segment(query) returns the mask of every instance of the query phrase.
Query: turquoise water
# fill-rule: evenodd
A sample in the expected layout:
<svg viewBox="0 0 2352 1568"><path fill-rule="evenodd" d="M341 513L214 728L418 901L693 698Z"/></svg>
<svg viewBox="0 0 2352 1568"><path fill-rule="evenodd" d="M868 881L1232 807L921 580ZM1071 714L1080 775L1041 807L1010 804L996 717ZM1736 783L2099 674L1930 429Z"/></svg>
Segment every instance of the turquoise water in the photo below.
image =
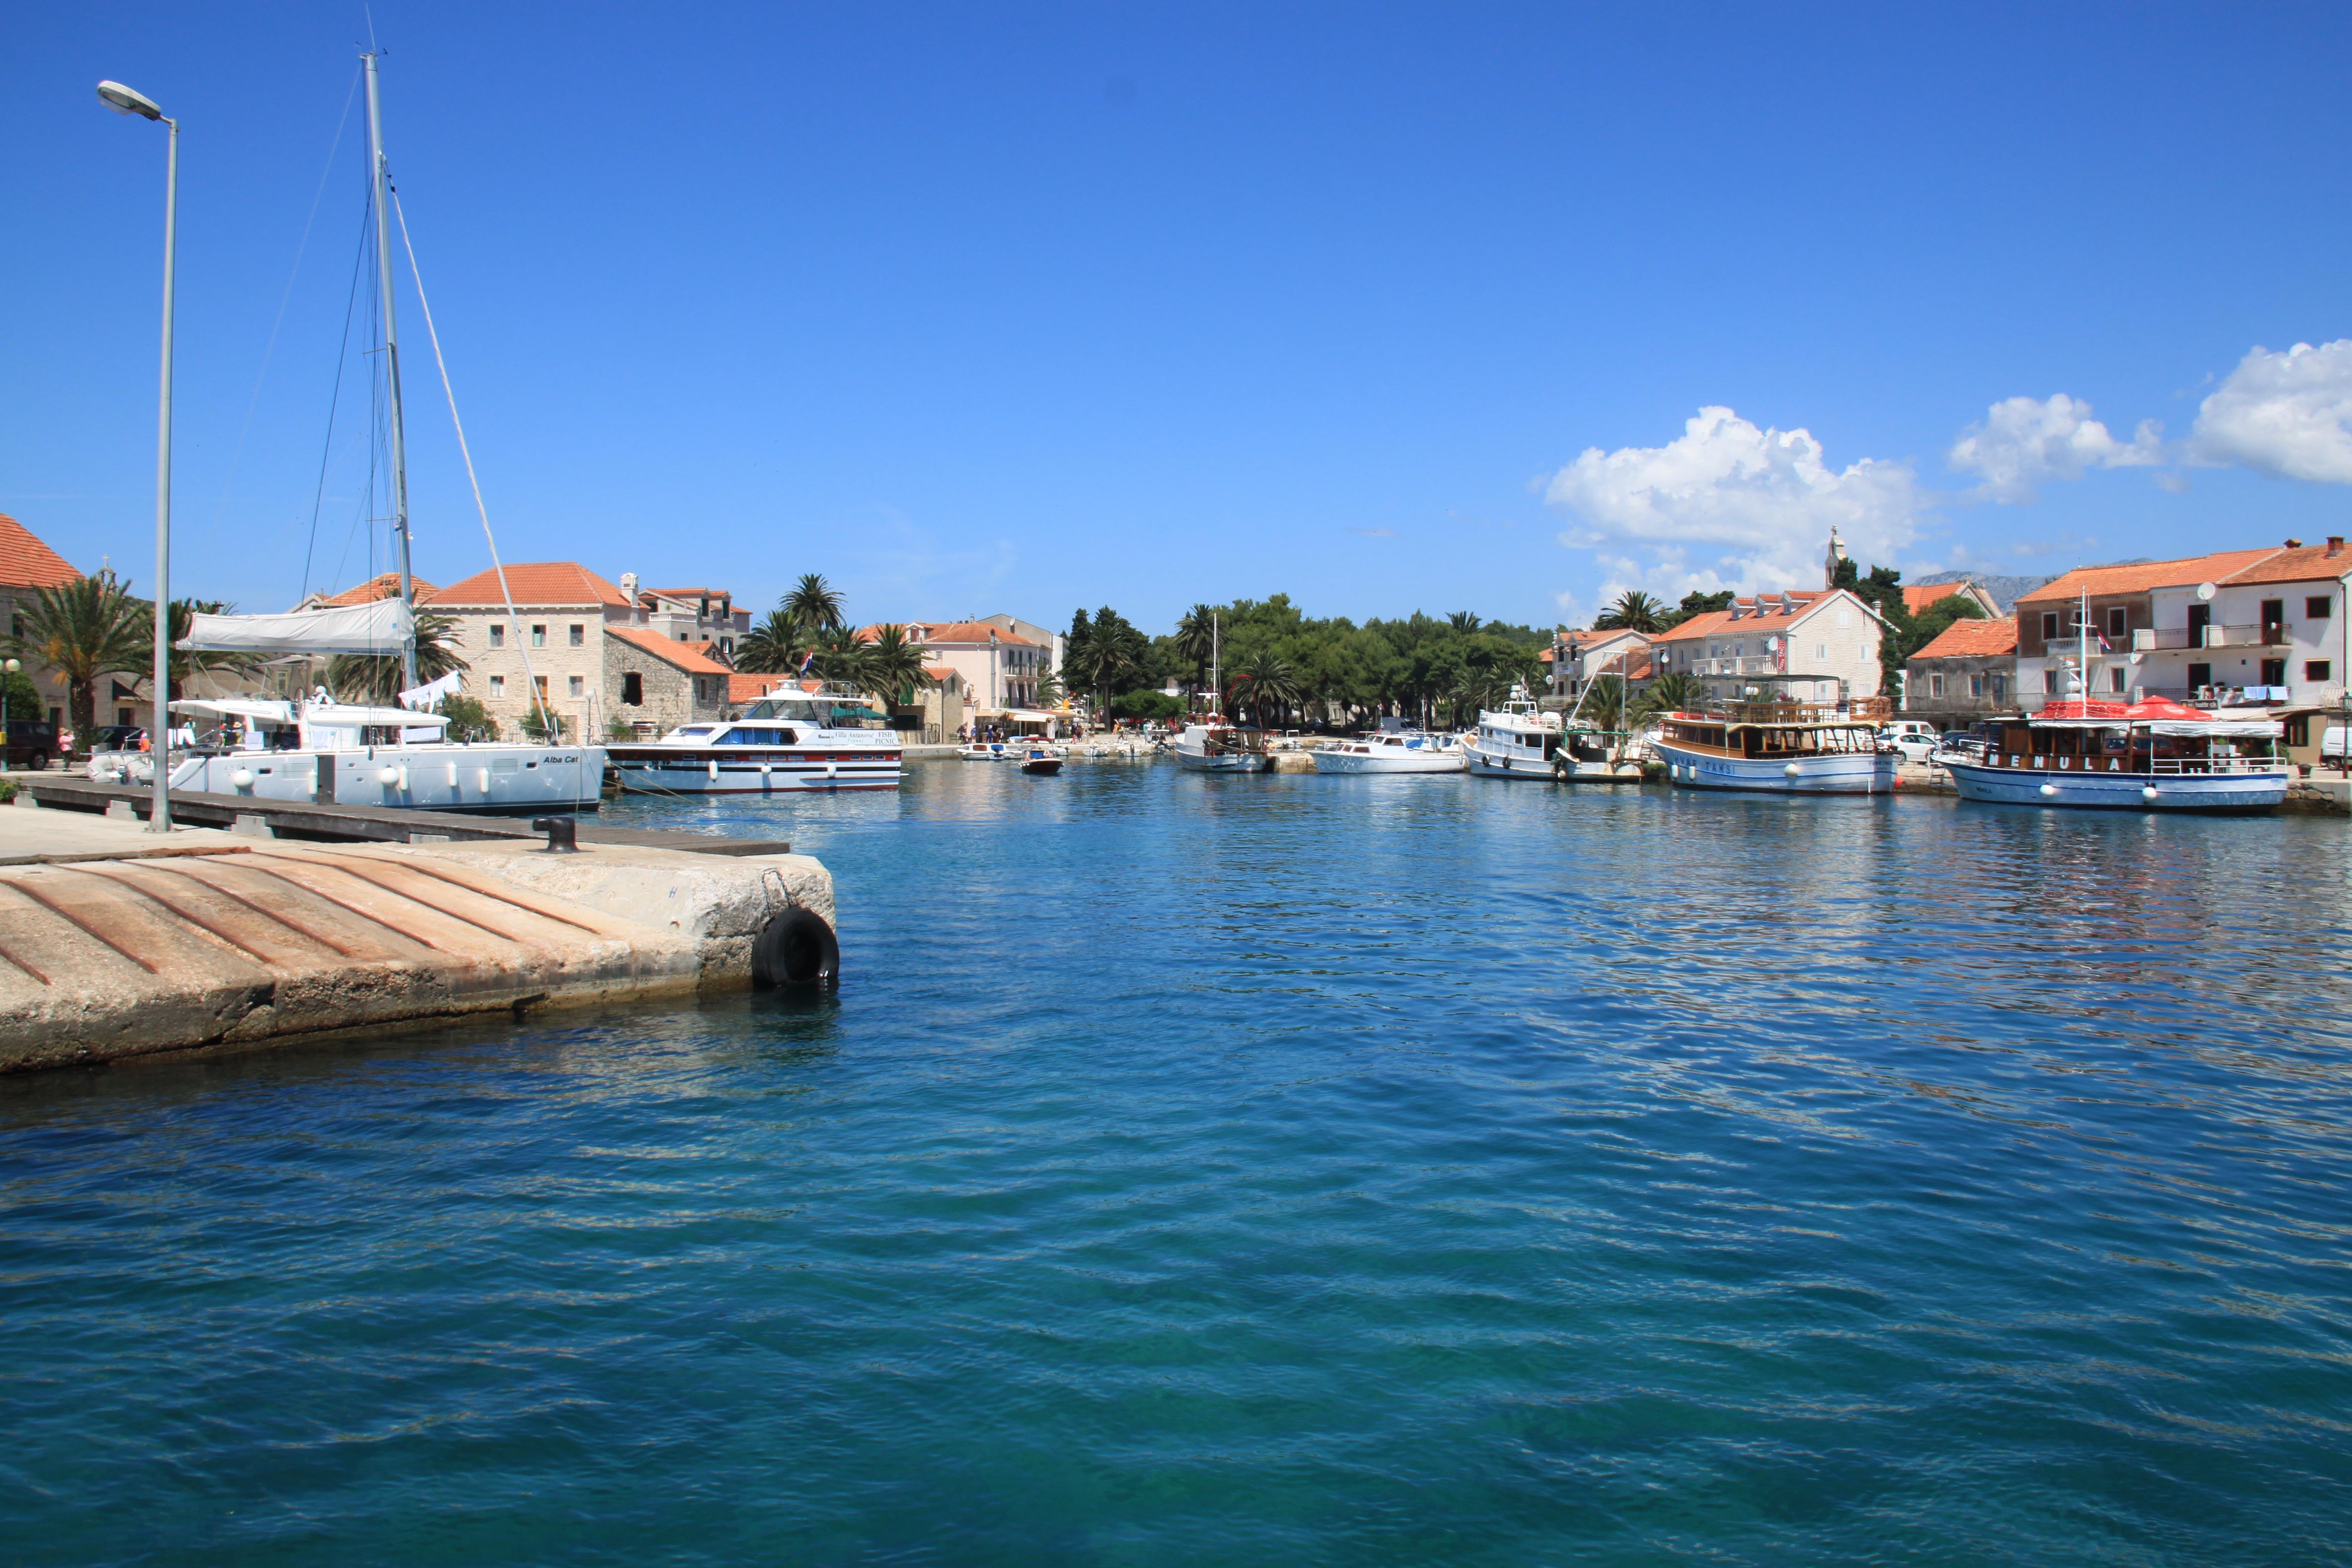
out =
<svg viewBox="0 0 2352 1568"><path fill-rule="evenodd" d="M0 1553L23 1563L2289 1563L2340 1560L2352 1530L2346 830L2325 818L2210 821L2033 813L1923 799L1777 801L1456 779L1199 778L1163 765L1074 764L1059 780L949 763L916 767L902 795L746 807L624 807L614 817L788 835L837 874L846 978L835 1000L572 1016L0 1083Z"/></svg>

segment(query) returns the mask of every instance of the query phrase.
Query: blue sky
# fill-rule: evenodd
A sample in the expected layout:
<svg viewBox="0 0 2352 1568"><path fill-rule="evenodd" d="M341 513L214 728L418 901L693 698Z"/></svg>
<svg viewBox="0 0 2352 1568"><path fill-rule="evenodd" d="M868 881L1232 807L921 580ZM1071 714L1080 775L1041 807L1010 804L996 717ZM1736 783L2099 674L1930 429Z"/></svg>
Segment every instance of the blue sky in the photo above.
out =
<svg viewBox="0 0 2352 1568"><path fill-rule="evenodd" d="M376 5L391 153L503 552L771 600L801 571L826 573L863 619L1008 610L1050 623L1106 602L1156 630L1192 601L1288 592L1315 613L1580 618L1614 588L1801 584L1833 520L1864 559L2028 571L2343 531L2352 471L2349 13L2340 7L761 6L438 5ZM16 7L1 24L0 503L77 563L150 574L162 132L103 111L91 85L118 77L184 121L174 589L272 609L384 563L383 531L364 526L366 459L351 401L311 522L362 204L360 108L329 158L370 21L358 5L198 6ZM418 571L445 583L488 564L413 297L402 296Z"/></svg>

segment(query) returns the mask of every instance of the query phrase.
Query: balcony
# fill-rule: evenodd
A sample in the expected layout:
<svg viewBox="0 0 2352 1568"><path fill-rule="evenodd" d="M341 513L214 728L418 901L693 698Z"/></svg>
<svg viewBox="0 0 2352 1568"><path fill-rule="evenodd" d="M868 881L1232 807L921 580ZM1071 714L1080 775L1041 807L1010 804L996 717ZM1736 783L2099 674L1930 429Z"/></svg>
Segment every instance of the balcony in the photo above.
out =
<svg viewBox="0 0 2352 1568"><path fill-rule="evenodd" d="M2176 627L2136 629L2131 635L2131 648L2135 651L2155 651L2224 647L2285 647L2292 642L2292 623L2278 621L2249 625L2210 625L2201 628Z"/></svg>

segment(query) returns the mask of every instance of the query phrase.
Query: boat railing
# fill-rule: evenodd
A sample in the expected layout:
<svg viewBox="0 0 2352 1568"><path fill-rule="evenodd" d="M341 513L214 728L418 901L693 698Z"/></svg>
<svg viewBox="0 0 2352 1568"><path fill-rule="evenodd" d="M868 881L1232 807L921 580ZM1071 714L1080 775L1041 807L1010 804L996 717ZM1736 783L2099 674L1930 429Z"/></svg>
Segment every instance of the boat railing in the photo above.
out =
<svg viewBox="0 0 2352 1568"><path fill-rule="evenodd" d="M1983 757L1983 765L2017 771L2100 773L2135 773L2159 776L2263 773L2280 772L2290 766L2287 759L2260 756L2161 757L2153 759L2119 753L2082 755L2041 753L1991 752Z"/></svg>
<svg viewBox="0 0 2352 1568"><path fill-rule="evenodd" d="M1725 700L1708 705L1704 716L1711 720L1738 723L1800 724L1820 725L1870 721L1866 718L1835 704L1787 701L1762 701L1755 702Z"/></svg>

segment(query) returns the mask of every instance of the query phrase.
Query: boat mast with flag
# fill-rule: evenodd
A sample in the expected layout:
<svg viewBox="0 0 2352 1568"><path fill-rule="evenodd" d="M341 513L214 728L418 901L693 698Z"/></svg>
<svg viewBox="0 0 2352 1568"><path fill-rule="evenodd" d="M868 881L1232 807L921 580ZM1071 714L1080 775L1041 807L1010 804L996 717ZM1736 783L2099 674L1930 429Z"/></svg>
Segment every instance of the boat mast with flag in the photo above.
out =
<svg viewBox="0 0 2352 1568"><path fill-rule="evenodd" d="M2283 804L2294 774L2291 763L2278 753L2283 726L2274 720L2224 718L2159 697L2133 701L2099 700L2090 697L2090 633L2086 594L2078 618L2078 654L2067 679L2069 694L2029 718L1990 722L1982 760L1947 753L1937 755L1963 800L2051 807L2217 813L2266 812ZM2112 652L2103 636L2100 651Z"/></svg>

